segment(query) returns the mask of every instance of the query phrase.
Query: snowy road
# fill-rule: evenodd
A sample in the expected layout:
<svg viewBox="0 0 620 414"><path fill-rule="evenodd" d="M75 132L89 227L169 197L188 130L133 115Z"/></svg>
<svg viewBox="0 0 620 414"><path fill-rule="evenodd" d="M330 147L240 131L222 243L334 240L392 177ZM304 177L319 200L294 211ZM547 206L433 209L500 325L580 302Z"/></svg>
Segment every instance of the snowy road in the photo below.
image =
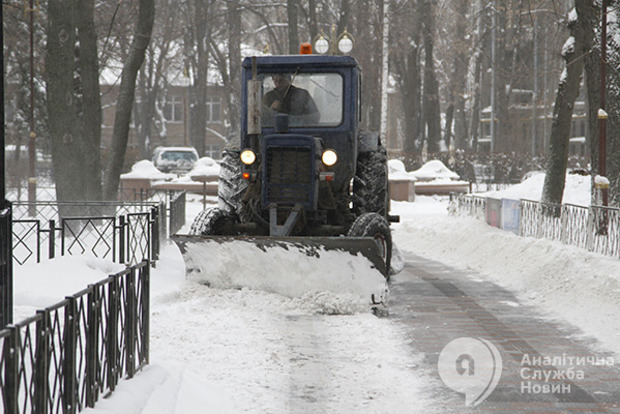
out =
<svg viewBox="0 0 620 414"><path fill-rule="evenodd" d="M183 366L184 375L206 388L221 390L217 398L218 404L225 403L232 412L264 413L365 412L421 412L424 405L424 374L418 368L419 359L405 343L406 330L400 325L367 313L344 315L324 315L316 310L326 301L335 299L311 295L293 299L278 295L252 290L218 290L187 281L178 294L165 296L152 305L157 309L152 316L151 344L153 361L165 361L165 366Z"/></svg>
<svg viewBox="0 0 620 414"><path fill-rule="evenodd" d="M393 228L396 242L404 253L408 267L391 281L391 317L379 318L348 305L346 298L316 292L294 298L252 289L214 289L185 279L183 263L177 250L166 248L152 276L151 365L131 381L122 382L110 399L101 400L91 414L180 414L200 412L246 413L270 413L361 412L365 413L526 412L618 412L620 402L617 363L613 366L538 366L539 371L583 370L583 379L571 379L571 392L563 395L525 395L521 391L523 354L537 357L604 358L620 355L620 321L617 317L620 306L620 262L552 242L522 238L491 228L476 220L447 217L445 200L419 197L415 203L393 203L403 222ZM465 407L463 395L445 386L437 373L438 354L451 339L465 336L486 338L498 348L505 365L497 388L477 408Z"/></svg>

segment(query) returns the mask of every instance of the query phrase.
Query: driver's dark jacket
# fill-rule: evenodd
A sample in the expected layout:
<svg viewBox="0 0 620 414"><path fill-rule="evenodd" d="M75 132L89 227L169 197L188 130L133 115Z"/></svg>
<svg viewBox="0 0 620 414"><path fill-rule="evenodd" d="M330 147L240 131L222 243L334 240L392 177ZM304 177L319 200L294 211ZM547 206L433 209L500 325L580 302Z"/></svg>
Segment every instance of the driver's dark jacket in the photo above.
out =
<svg viewBox="0 0 620 414"><path fill-rule="evenodd" d="M314 101L308 92L304 89L290 85L289 90L279 91L276 89L270 91L265 94L263 100L263 104L268 108L270 108L274 101L279 101L283 104L278 112L285 113L291 115L311 115L316 116L316 121L318 121L319 113L318 109Z"/></svg>

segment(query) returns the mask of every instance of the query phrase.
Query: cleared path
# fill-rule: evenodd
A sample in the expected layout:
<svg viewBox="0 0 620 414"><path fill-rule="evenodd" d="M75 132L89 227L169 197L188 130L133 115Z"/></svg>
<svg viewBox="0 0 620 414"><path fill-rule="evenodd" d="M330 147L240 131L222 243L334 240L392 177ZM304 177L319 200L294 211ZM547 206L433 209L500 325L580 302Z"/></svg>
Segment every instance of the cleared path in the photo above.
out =
<svg viewBox="0 0 620 414"><path fill-rule="evenodd" d="M425 355L423 368L436 377L440 385L434 397L446 412L521 413L620 413L620 361L614 360L612 355L594 350L596 344L584 337L576 329L565 323L544 318L536 309L524 305L510 292L486 280L481 280L476 274L454 269L440 263L409 255L404 270L392 279L390 301L390 318L406 326L411 346ZM465 396L449 388L441 382L437 367L440 352L451 341L461 337L481 338L491 342L500 352L504 364L498 386L477 408L465 407Z"/></svg>

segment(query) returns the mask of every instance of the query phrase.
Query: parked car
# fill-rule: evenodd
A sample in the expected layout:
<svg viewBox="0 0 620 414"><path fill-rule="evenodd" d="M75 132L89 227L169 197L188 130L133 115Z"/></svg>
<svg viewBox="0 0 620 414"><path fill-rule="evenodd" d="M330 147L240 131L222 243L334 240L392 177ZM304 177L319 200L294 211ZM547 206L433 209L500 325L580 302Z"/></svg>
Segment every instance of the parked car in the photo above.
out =
<svg viewBox="0 0 620 414"><path fill-rule="evenodd" d="M191 147L157 147L154 151L153 158L152 160L155 167L162 172L169 173L184 174L190 171L194 166L198 160L199 156L195 148Z"/></svg>

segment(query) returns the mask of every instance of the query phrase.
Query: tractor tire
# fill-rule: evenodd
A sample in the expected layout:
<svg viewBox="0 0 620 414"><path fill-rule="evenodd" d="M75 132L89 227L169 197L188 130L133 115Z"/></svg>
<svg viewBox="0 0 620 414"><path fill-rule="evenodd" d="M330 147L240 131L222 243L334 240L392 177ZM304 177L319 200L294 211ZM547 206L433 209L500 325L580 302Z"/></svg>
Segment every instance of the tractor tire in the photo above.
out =
<svg viewBox="0 0 620 414"><path fill-rule="evenodd" d="M385 218L378 213L369 213L365 213L356 218L348 232L347 237L370 237L374 238L378 245L386 267L387 279L389 279L392 251L392 238L389 224Z"/></svg>
<svg viewBox="0 0 620 414"><path fill-rule="evenodd" d="M355 176L353 180L353 194L352 198L354 214L358 216L370 212L377 213L386 218L389 211L388 177L387 156L384 146L375 151L358 153L358 157Z"/></svg>
<svg viewBox="0 0 620 414"><path fill-rule="evenodd" d="M236 214L214 207L201 211L195 218L190 228L189 234L192 235L208 236L217 235L238 235L237 226L238 220Z"/></svg>
<svg viewBox="0 0 620 414"><path fill-rule="evenodd" d="M242 166L239 157L239 153L235 151L225 150L220 165L220 170L218 184L218 207L222 210L236 214L237 216L241 216L243 198L248 186L248 182L242 178Z"/></svg>

